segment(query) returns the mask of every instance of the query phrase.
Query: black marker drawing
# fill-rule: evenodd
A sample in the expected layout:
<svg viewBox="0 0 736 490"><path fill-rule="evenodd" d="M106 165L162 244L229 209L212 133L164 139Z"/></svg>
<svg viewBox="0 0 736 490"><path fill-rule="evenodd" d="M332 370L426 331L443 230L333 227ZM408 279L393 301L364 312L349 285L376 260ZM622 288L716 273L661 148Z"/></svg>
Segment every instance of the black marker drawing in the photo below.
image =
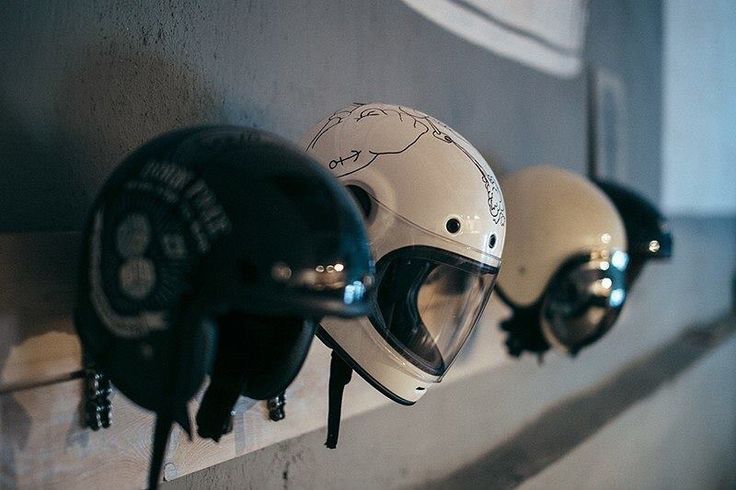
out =
<svg viewBox="0 0 736 490"><path fill-rule="evenodd" d="M345 162L351 160L356 161L360 158L361 150L352 150L351 154L347 158L339 157L338 159L330 161L329 166L330 169L333 170L339 165L344 165Z"/></svg>
<svg viewBox="0 0 736 490"><path fill-rule="evenodd" d="M320 138L346 120L352 119L357 123L373 117L397 117L399 121L409 123L414 131L403 134L395 134L396 139L389 141L380 141L387 146L367 149L351 149L348 154L339 156L330 161L329 168L334 171L337 177L343 177L356 172L375 162L379 157L400 154L408 150L429 133L438 140L456 147L471 161L479 172L487 192L489 210L495 224L505 225L506 218L501 196L500 187L495 179L467 148L470 144L452 129L428 115L402 106L388 106L354 103L349 107L333 113L327 120L307 146L307 150L314 149Z"/></svg>

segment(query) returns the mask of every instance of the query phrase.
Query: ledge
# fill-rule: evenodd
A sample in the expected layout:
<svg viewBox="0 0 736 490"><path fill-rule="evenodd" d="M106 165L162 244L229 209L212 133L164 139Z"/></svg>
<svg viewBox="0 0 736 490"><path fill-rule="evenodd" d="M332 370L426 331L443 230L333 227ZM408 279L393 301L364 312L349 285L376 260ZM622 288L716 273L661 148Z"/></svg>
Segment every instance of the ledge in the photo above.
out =
<svg viewBox="0 0 736 490"><path fill-rule="evenodd" d="M80 348L71 320L80 235L76 233L0 234L0 284L5 285L0 302L0 326L4 339L0 347L0 405L0 451L3 463L0 472L0 487L28 487L51 486L58 488L98 487L145 488L153 424L153 415L137 407L119 393L113 393L113 419L111 428L94 432L81 426L82 383L78 380L67 381L80 369ZM287 391L286 419L276 423L269 420L265 404L242 398L237 405L233 431L218 443L197 438L190 442L177 427L172 434L165 465L165 479L173 479L326 426L329 364L329 351L316 339L302 371ZM503 347L503 337L497 327L497 321L508 313L508 309L494 298L476 330L443 383L452 383L508 362ZM346 389L343 418L349 418L392 403L356 375ZM197 401L190 403L190 413L196 413Z"/></svg>

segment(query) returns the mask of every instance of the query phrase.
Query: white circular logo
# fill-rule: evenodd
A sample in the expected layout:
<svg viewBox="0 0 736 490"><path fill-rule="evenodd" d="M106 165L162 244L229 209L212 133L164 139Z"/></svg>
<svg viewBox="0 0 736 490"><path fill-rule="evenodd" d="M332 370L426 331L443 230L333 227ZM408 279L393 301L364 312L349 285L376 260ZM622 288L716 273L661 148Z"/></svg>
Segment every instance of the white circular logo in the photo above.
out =
<svg viewBox="0 0 736 490"><path fill-rule="evenodd" d="M150 259L143 257L129 259L119 267L119 285L123 293L134 300L141 300L150 294L156 282L155 266Z"/></svg>
<svg viewBox="0 0 736 490"><path fill-rule="evenodd" d="M131 214L124 219L118 226L116 232L116 248L121 256L127 258L143 255L145 252L151 240L151 229L149 221L147 217L141 214Z"/></svg>

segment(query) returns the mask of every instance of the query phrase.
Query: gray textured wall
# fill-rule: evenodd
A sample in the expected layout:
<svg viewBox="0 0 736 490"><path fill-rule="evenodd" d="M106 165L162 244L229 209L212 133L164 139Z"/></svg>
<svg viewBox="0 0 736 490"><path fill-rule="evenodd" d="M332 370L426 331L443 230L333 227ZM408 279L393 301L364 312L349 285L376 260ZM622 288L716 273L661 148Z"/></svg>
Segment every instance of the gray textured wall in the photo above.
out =
<svg viewBox="0 0 736 490"><path fill-rule="evenodd" d="M130 150L160 132L187 125L221 121L268 129L294 140L321 116L350 102L380 100L414 106L434 115L457 129L498 164L510 170L545 161L583 172L585 165L585 80L560 80L490 54L443 31L396 0L366 1L211 1L147 2L77 1L36 3L8 0L0 2L0 231L79 230L86 209L106 175ZM354 481L357 486L395 486L416 484L452 471L500 442L519 426L565 396L595 384L627 362L672 337L684 327L719 315L729 306L731 275L735 267L736 218L675 221L675 261L647 268L620 321L612 333L573 361L552 356L541 368L529 357L494 374L441 388L415 408L392 407L346 422L342 451L335 456L324 455L320 435L308 435L179 481L176 486L197 486L207 483L262 486L305 486L331 482L337 488ZM661 113L661 2L625 0L613 2L592 2L585 55L590 62L614 72L624 82L629 110L626 131L631 161L629 183L654 199L659 197ZM640 451L643 463L662 471L674 463L661 455L665 444ZM648 427L625 423L612 431L611 440L621 444ZM695 381L678 388L685 398L698 395ZM721 404L715 406L712 417L731 420ZM708 379L733 366L722 363L708 371ZM708 456L721 449L703 444L694 447ZM456 401L476 413L471 417L456 410ZM559 471L566 475L577 463L562 463ZM652 428L652 440L672 441L661 434ZM681 407L677 415L687 418L689 407ZM593 455L606 455L605 443ZM609 475L611 488L617 485L616 475Z"/></svg>
<svg viewBox="0 0 736 490"><path fill-rule="evenodd" d="M586 58L593 66L609 70L622 82L625 95L626 123L623 136L626 142L626 153L628 157L626 183L656 201L660 195L661 165L662 93L662 50L663 42L662 9L660 0L618 0L604 2L590 1L590 15L586 41Z"/></svg>
<svg viewBox="0 0 736 490"><path fill-rule="evenodd" d="M104 178L129 151L158 133L181 126L211 122L228 122L266 128L293 140L324 115L351 102L380 100L418 107L456 128L482 151L511 169L528 163L556 162L574 169L583 169L583 80L561 81L492 55L440 29L396 0L374 2L333 0L321 2L291 1L69 2L32 3L12 0L0 3L0 67L0 103L0 157L4 171L0 179L0 230L79 230L86 209Z"/></svg>

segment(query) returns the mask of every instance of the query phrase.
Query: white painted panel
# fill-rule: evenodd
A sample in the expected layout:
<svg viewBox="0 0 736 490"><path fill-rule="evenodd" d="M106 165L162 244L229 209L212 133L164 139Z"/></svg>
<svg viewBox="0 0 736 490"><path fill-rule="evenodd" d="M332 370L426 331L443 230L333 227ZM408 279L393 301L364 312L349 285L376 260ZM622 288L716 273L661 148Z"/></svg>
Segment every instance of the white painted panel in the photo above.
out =
<svg viewBox="0 0 736 490"><path fill-rule="evenodd" d="M687 0L670 0L664 4L664 31L663 170L663 207L667 213L687 215L723 215L736 213L736 3L732 0L705 0L698 2Z"/></svg>
<svg viewBox="0 0 736 490"><path fill-rule="evenodd" d="M461 38L504 57L512 59L552 75L567 78L579 75L582 66L581 55L587 17L586 1L580 0L503 0L499 1L479 0L402 0L408 5L429 19Z"/></svg>

